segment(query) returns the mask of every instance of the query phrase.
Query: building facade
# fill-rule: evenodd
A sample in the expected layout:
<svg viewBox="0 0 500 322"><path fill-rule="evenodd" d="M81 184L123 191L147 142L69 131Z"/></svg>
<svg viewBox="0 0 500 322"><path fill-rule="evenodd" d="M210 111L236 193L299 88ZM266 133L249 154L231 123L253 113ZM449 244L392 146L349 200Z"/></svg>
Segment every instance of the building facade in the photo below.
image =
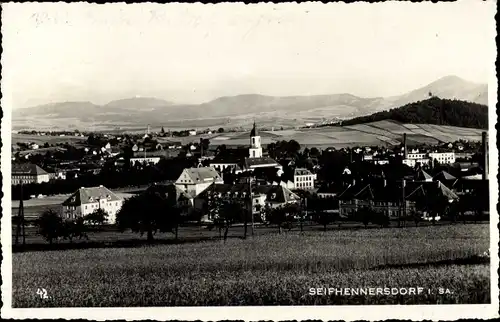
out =
<svg viewBox="0 0 500 322"><path fill-rule="evenodd" d="M293 181L295 190L296 189L309 190L313 190L315 187L316 174L314 174L307 169L303 168L298 168L294 170L294 172Z"/></svg>
<svg viewBox="0 0 500 322"><path fill-rule="evenodd" d="M157 156L152 156L148 157L134 157L130 158L130 163L131 165L135 165L136 163L143 164L158 164L161 159L161 157Z"/></svg>
<svg viewBox="0 0 500 322"><path fill-rule="evenodd" d="M209 187L212 183L223 184L223 179L215 169L211 167L199 167L197 168L188 168L183 170L183 171L175 183L175 185L185 192L190 194L191 196L195 197Z"/></svg>
<svg viewBox="0 0 500 322"><path fill-rule="evenodd" d="M11 181L11 185L18 185L22 182L23 184L27 184L48 182L50 179L50 174L43 169L38 166L34 164L12 164Z"/></svg>
<svg viewBox="0 0 500 322"><path fill-rule="evenodd" d="M92 213L98 209L104 210L108 214L107 222L113 225L116 221L116 215L123 205L123 199L119 197L107 188L102 185L98 187L80 188L62 203L63 211L63 217L67 219L76 219Z"/></svg>
<svg viewBox="0 0 500 322"><path fill-rule="evenodd" d="M428 155L430 159L435 160L442 164L450 164L455 163L455 153L453 152L432 152Z"/></svg>

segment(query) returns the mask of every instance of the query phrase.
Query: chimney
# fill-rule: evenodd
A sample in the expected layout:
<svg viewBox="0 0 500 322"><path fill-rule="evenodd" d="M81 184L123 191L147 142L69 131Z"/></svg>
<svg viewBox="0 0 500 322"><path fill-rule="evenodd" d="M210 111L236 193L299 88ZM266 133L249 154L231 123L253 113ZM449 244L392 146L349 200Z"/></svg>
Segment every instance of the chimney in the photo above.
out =
<svg viewBox="0 0 500 322"><path fill-rule="evenodd" d="M482 132L482 151L484 163L482 177L483 180L487 180L488 176L488 170L489 172L488 165L488 147L487 136L487 132L483 131L485 132Z"/></svg>
<svg viewBox="0 0 500 322"><path fill-rule="evenodd" d="M406 136L407 136L405 132L403 135L403 141L404 155L404 159L407 159L407 147Z"/></svg>

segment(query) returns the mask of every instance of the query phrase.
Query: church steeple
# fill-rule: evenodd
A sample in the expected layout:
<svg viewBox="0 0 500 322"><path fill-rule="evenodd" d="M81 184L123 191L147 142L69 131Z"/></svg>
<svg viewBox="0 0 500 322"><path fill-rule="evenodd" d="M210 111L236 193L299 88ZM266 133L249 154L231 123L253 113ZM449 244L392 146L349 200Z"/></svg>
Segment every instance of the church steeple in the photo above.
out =
<svg viewBox="0 0 500 322"><path fill-rule="evenodd" d="M255 121L254 122L253 127L250 133L250 142L249 157L252 158L259 158L263 156L261 144L261 139L259 135L258 134L256 126Z"/></svg>
<svg viewBox="0 0 500 322"><path fill-rule="evenodd" d="M253 127L250 133L250 137L253 137L258 136L256 125L255 121L254 120Z"/></svg>

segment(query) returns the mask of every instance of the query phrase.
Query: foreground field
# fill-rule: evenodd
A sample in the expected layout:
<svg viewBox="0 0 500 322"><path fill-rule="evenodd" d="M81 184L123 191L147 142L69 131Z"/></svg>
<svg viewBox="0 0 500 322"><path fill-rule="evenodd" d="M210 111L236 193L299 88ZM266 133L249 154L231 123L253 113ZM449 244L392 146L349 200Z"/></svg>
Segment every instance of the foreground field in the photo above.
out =
<svg viewBox="0 0 500 322"><path fill-rule="evenodd" d="M350 231L292 233L283 235L271 234L246 240L230 239L225 245L221 242L203 242L192 244L164 245L136 248L116 248L20 253L13 254L13 306L18 307L131 306L210 305L278 305L343 304L387 304L486 303L490 302L489 264L464 265L450 264L450 260L469 258L489 250L489 226L472 224L398 229L373 229ZM346 288L363 287L422 287L425 291L421 295L371 296L309 295L310 288ZM39 287L47 290L48 299L42 299L35 293ZM447 294L439 294L439 288L448 289Z"/></svg>

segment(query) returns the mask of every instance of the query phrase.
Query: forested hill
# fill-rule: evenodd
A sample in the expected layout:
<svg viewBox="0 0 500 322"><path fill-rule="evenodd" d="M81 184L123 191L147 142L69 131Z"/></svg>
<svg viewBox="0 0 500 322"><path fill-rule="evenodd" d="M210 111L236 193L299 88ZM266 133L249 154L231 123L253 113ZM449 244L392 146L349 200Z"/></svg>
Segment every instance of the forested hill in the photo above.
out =
<svg viewBox="0 0 500 322"><path fill-rule="evenodd" d="M425 100L407 104L401 107L392 109L387 111L378 112L368 116L359 117L341 122L344 125L352 125L390 119L403 123L449 125L451 126L488 129L488 107L484 105L457 100L442 99L434 97Z"/></svg>

